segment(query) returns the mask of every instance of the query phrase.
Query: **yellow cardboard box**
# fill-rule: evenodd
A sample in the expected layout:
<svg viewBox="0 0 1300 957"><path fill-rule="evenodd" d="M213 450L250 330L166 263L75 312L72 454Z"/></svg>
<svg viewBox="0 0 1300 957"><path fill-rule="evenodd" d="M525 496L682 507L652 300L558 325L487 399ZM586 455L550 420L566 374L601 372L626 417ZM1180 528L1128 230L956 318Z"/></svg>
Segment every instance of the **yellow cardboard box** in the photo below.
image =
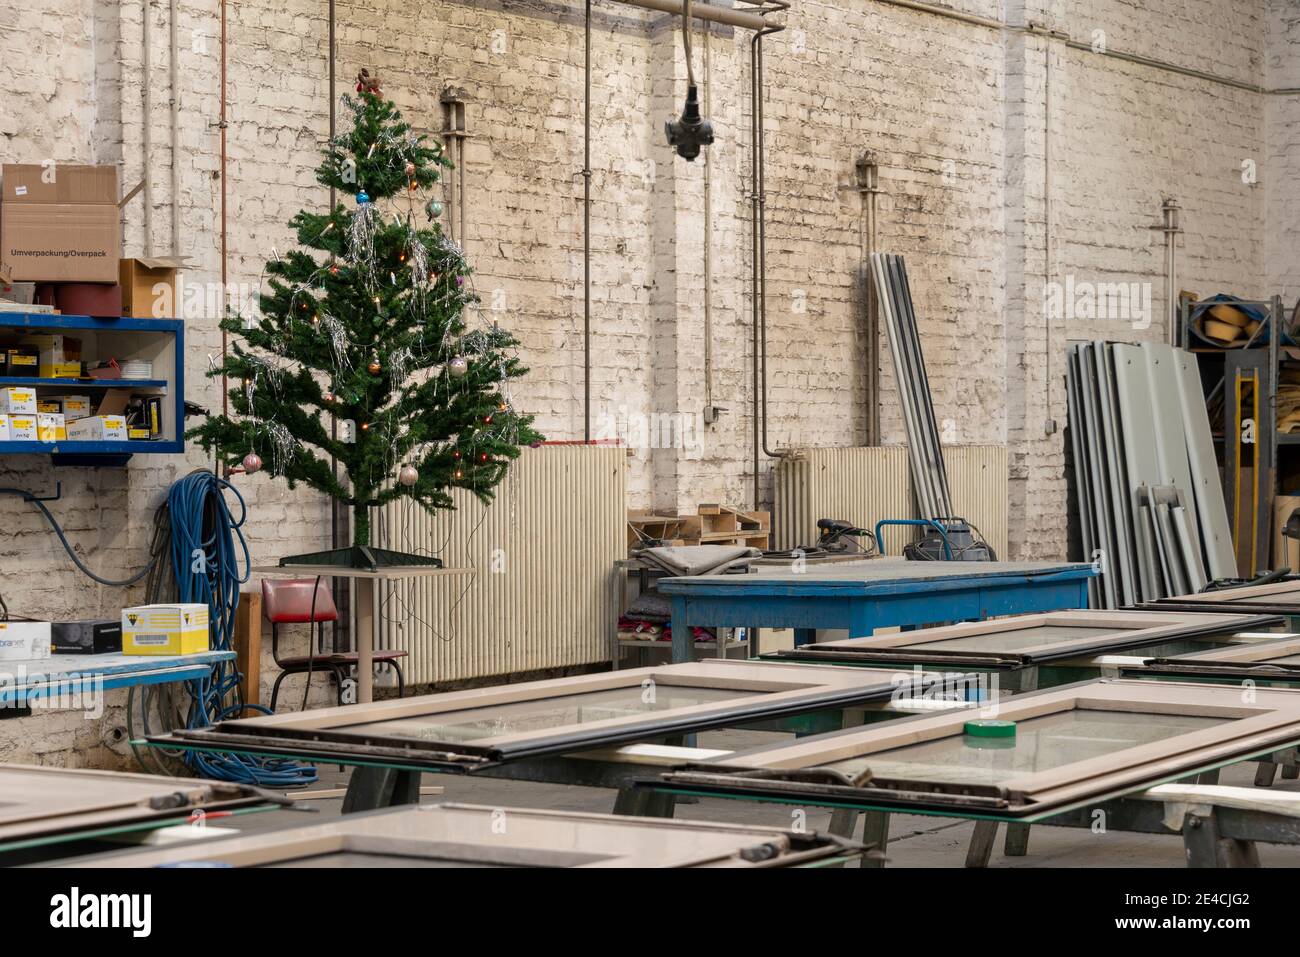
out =
<svg viewBox="0 0 1300 957"><path fill-rule="evenodd" d="M9 432L8 437L10 441L37 441L37 416L25 414L8 414Z"/></svg>
<svg viewBox="0 0 1300 957"><path fill-rule="evenodd" d="M35 415L37 411L37 401L35 389L24 387L7 387L0 390L0 412L11 414Z"/></svg>
<svg viewBox="0 0 1300 957"><path fill-rule="evenodd" d="M37 440L44 442L58 442L67 440L65 416L61 413L37 413Z"/></svg>
<svg viewBox="0 0 1300 957"><path fill-rule="evenodd" d="M39 351L39 377L44 378L78 378L82 372L82 345L80 339L60 334L40 334L26 336L21 340L21 344L36 347Z"/></svg>
<svg viewBox="0 0 1300 957"><path fill-rule="evenodd" d="M65 416L66 420L71 421L91 416L93 412L89 395L65 395L56 397L61 406L61 410Z"/></svg>
<svg viewBox="0 0 1300 957"><path fill-rule="evenodd" d="M125 655L176 655L191 654L209 650L209 610L207 605L195 603L146 605L124 609L122 613L122 650Z"/></svg>
<svg viewBox="0 0 1300 957"><path fill-rule="evenodd" d="M79 441L127 441L128 434L124 415L100 415L64 421L67 439Z"/></svg>

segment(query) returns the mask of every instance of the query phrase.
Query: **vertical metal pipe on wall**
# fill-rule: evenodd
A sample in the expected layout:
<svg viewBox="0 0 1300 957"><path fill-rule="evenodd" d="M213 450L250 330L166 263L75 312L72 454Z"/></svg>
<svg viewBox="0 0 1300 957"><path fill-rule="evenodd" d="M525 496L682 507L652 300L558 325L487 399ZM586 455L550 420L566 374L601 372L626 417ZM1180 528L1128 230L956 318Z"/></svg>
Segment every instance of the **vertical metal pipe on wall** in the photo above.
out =
<svg viewBox="0 0 1300 957"><path fill-rule="evenodd" d="M178 0L171 0L169 22L169 80L171 145L171 253L174 258L181 256L179 199L180 187L179 154L179 35L178 28L179 6Z"/></svg>
<svg viewBox="0 0 1300 957"><path fill-rule="evenodd" d="M753 269L751 290L754 328L754 419L754 508L761 505L760 451L771 458L782 458L785 452L774 452L769 448L767 434L766 353L765 182L764 69L762 40L765 35L783 30L783 25L769 24L765 23L763 29L757 30L751 41L751 160ZM781 0L775 0L764 8L765 13L784 11L790 6Z"/></svg>
<svg viewBox="0 0 1300 957"><path fill-rule="evenodd" d="M584 373L583 379L584 395L584 441L591 442L590 376L591 377L591 182L592 175L591 160L592 18L592 0L586 0L584 26L585 55L584 60L584 134L583 199L584 293L583 318L584 342L583 351Z"/></svg>
<svg viewBox="0 0 1300 957"><path fill-rule="evenodd" d="M1053 242L1054 220L1053 200L1052 109L1052 62L1053 50L1052 39L1050 35L1045 39L1044 95L1044 284L1050 283L1055 273L1054 264L1055 251ZM1044 434L1055 432L1055 424L1051 417L1052 317L1044 305L1044 349L1043 359L1044 381L1044 400L1046 404L1046 415L1043 425ZM1043 297L1044 304L1048 301Z"/></svg>
<svg viewBox="0 0 1300 957"><path fill-rule="evenodd" d="M1180 205L1171 197L1165 197L1161 204L1162 220L1150 228L1163 233L1165 249L1165 300L1167 342L1178 348L1182 343L1181 312L1178 297L1178 291L1176 267L1176 249L1177 235L1182 232L1180 221Z"/></svg>
<svg viewBox="0 0 1300 957"><path fill-rule="evenodd" d="M337 41L337 23L336 0L327 0L327 45L328 136L332 142L337 133L337 98L336 93L337 71L336 51ZM351 591L347 580L335 579L332 586L332 595L339 613L332 625L331 641L333 650L338 652L351 650L350 619ZM330 512L330 539L332 548L341 548L350 538L351 509L343 502L331 499ZM330 413L330 432L332 440L338 439L338 419ZM332 212L337 202L337 191L332 185L329 190L329 206ZM333 476L337 481L339 474L337 458L331 454L330 465Z"/></svg>
<svg viewBox="0 0 1300 957"><path fill-rule="evenodd" d="M143 200L144 204L143 221L144 240L143 245L144 255L148 257L153 255L152 238L153 195L151 170L152 162L152 11L151 0L142 0L142 122Z"/></svg>
<svg viewBox="0 0 1300 957"><path fill-rule="evenodd" d="M713 217L712 212L712 173L711 152L705 149L703 157L703 203L704 207L703 248L704 295L703 299L704 315L704 387L705 391L704 418L706 426L714 418L713 371L712 272ZM702 108L704 116L711 116L711 45L706 27L703 54L703 78Z"/></svg>
<svg viewBox="0 0 1300 957"><path fill-rule="evenodd" d="M864 418L865 446L873 446L880 442L878 349L879 335L879 307L871 271L872 256L877 246L877 204L879 167L873 150L867 148L854 163L854 185L845 188L857 192L862 203L861 243L862 258L859 276L862 288L864 356L864 385L865 399Z"/></svg>
<svg viewBox="0 0 1300 957"><path fill-rule="evenodd" d="M753 508L758 509L761 503L760 460L762 440L762 415L760 365L760 299L759 295L760 267L758 254L762 205L760 197L758 168L761 154L758 145L760 124L757 109L759 78L757 48L760 38L757 33L751 40L751 265L751 291L753 418Z"/></svg>
<svg viewBox="0 0 1300 957"><path fill-rule="evenodd" d="M228 128L227 111L227 73L228 29L227 0L220 0L220 41L219 144L220 158L219 165L220 187L220 275L222 287L223 307L225 291L228 287L228 165L227 132ZM221 352L223 360L223 370L221 378L222 400L222 414L229 416L228 377L224 370L224 360L228 352L228 334L223 328L221 336Z"/></svg>
<svg viewBox="0 0 1300 957"><path fill-rule="evenodd" d="M1181 331L1178 319L1178 290L1176 274L1176 233L1171 228L1166 234L1166 281L1167 285L1166 314L1169 325L1169 342L1176 347L1180 345ZM1174 207L1166 206L1166 217L1176 216Z"/></svg>

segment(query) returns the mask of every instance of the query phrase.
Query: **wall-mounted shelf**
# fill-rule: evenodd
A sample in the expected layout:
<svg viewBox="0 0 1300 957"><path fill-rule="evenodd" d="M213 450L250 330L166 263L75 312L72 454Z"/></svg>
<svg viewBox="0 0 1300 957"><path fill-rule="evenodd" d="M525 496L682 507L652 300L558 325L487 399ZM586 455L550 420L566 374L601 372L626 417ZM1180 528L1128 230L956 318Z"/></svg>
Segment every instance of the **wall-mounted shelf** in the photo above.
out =
<svg viewBox="0 0 1300 957"><path fill-rule="evenodd" d="M0 456L27 454L49 455L54 465L93 466L118 466L126 463L133 454L176 454L184 452L184 322L174 319L101 318L84 316L0 312L0 338L46 333L65 334L82 339L83 358L89 361L146 360L152 363L154 379L128 379L0 377L0 387L21 386L36 388L38 396L65 393L88 393L101 396L120 390L167 395L162 439L123 441L0 442Z"/></svg>
<svg viewBox="0 0 1300 957"><path fill-rule="evenodd" d="M91 389L98 388L143 390L148 389L167 389L170 383L166 380L152 379L113 379L67 378L6 377L0 376L0 387L15 386L55 387L61 389ZM4 323L0 323L1 330Z"/></svg>

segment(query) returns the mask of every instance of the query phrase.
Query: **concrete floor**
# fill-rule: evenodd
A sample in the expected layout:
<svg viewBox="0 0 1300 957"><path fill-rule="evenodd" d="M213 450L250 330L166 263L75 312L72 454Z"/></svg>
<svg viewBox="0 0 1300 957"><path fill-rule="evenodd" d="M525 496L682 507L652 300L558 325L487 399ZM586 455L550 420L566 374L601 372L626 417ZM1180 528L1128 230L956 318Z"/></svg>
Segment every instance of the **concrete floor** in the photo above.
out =
<svg viewBox="0 0 1300 957"><path fill-rule="evenodd" d="M1039 827L1032 829L1028 855L1017 859L1004 856L1000 840L989 864L993 867L1184 867L1181 837L1116 833L1096 834L1087 829ZM601 789L450 775L425 775L423 784L443 787L443 795L424 797L424 801L450 801L506 807L517 806L559 810L609 813L615 792ZM974 823L930 816L894 814L891 825L887 867L962 867ZM676 818L790 827L799 808L732 800L702 799L698 803L678 804ZM303 802L317 812L273 811L240 817L238 826L244 833L299 826L340 814L341 799ZM772 740L768 733L727 730L703 733L699 737L700 747L736 749ZM1262 865L1300 867L1300 847L1260 846ZM1224 768L1221 784L1252 786L1255 764ZM348 772L322 766L320 787L345 787ZM829 821L829 811L810 807L806 811L806 828L824 831ZM1279 790L1300 791L1300 782L1279 777L1273 787Z"/></svg>

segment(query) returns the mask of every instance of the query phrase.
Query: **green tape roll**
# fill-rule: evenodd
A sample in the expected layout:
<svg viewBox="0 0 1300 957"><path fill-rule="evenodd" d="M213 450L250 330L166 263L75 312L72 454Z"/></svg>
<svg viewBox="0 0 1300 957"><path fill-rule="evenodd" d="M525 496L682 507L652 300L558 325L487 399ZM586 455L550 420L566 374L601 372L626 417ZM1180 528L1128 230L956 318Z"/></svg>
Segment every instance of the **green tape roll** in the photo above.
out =
<svg viewBox="0 0 1300 957"><path fill-rule="evenodd" d="M990 720L974 720L966 722L964 726L964 733L969 736L985 738L1013 738L1016 734L1016 725L1014 721L988 719Z"/></svg>

